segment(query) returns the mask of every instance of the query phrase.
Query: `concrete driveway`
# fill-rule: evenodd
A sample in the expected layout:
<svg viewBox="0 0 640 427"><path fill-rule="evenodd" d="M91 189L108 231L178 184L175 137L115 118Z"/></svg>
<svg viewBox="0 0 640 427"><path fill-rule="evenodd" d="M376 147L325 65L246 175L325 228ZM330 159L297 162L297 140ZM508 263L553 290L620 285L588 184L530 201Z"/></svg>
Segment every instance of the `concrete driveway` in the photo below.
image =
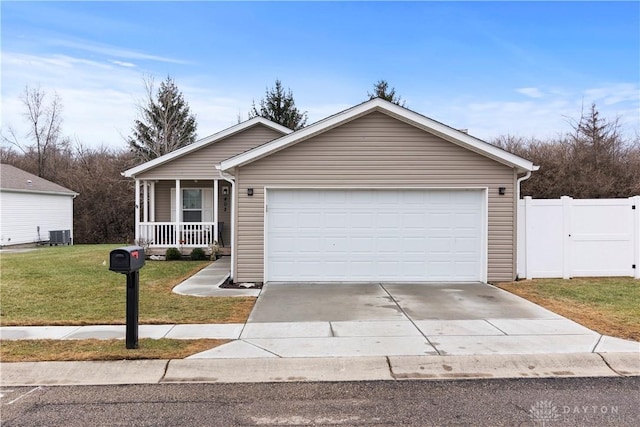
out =
<svg viewBox="0 0 640 427"><path fill-rule="evenodd" d="M366 283L358 284L315 283L269 283L264 286L239 340L190 357L197 358L396 356L441 355L519 354L604 352L613 351L639 351L640 344L604 336L510 293L483 283L399 284Z"/></svg>
<svg viewBox="0 0 640 427"><path fill-rule="evenodd" d="M379 283L345 284L327 283L268 283L264 288L249 318L249 322L297 322L320 321L350 321L405 320L419 321L424 320L474 320L490 318L517 318L540 319L558 318L559 316L530 302L495 287L482 283L383 284Z"/></svg>

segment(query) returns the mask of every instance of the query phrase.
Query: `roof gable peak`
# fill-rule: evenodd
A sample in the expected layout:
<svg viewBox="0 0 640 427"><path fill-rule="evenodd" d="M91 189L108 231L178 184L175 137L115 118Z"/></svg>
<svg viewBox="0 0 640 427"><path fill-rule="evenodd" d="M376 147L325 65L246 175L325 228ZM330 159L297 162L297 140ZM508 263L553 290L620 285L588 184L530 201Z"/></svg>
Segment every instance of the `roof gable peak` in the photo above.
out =
<svg viewBox="0 0 640 427"><path fill-rule="evenodd" d="M122 175L126 177L131 177L154 168L214 143L258 125L261 125L272 129L284 135L292 133L292 130L262 117L257 116L247 120L200 139L193 143L156 158L123 172Z"/></svg>
<svg viewBox="0 0 640 427"><path fill-rule="evenodd" d="M463 131L451 127L407 108L380 98L374 98L314 123L304 128L221 162L220 169L227 170L247 164L280 150L344 124L375 111L381 112L453 143L516 169L520 172L534 171L538 168L531 162L472 136Z"/></svg>

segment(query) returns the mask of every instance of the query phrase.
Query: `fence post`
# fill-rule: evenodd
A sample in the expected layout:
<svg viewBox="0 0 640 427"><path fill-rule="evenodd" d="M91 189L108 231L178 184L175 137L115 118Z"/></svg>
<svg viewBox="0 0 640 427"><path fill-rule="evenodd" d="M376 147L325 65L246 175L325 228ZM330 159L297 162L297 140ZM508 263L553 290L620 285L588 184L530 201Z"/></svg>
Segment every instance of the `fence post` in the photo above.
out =
<svg viewBox="0 0 640 427"><path fill-rule="evenodd" d="M640 196L635 196L630 198L631 200L631 206L635 206L633 213L633 239L634 255L633 262L635 266L634 273L634 278L640 279Z"/></svg>
<svg viewBox="0 0 640 427"><path fill-rule="evenodd" d="M524 215L524 245L523 245L525 254L524 255L525 271L525 275L527 280L532 280L533 272L531 268L530 269L531 264L530 262L532 254L531 253L530 241L532 240L527 237L532 236L533 230L529 229L531 228L531 222L529 219L531 212L532 202L533 200L531 196L524 196L524 205L523 209Z"/></svg>
<svg viewBox="0 0 640 427"><path fill-rule="evenodd" d="M568 196L561 196L562 206L562 218L563 224L562 228L563 232L562 241L562 252L563 260L562 265L563 279L570 279L572 274L571 267L572 263L571 236L572 230L571 226L572 206L573 199Z"/></svg>

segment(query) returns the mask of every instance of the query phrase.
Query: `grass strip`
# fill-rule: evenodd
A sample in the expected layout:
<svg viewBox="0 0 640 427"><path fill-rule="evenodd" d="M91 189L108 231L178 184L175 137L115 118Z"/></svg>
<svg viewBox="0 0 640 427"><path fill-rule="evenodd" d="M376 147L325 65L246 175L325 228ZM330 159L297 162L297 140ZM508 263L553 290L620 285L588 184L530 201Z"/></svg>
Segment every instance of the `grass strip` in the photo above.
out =
<svg viewBox="0 0 640 427"><path fill-rule="evenodd" d="M576 278L567 280L561 279L538 279L496 284L501 288L522 297L570 319L602 334L633 340L640 341L640 280L624 277L613 278Z"/></svg>
<svg viewBox="0 0 640 427"><path fill-rule="evenodd" d="M121 360L156 359L182 359L186 357L218 346L228 342L228 340L210 339L183 340L173 339L139 339L139 349L125 349L125 340L103 340L91 339L89 340L26 340L4 341L0 342L0 361L5 362L71 361L98 361Z"/></svg>

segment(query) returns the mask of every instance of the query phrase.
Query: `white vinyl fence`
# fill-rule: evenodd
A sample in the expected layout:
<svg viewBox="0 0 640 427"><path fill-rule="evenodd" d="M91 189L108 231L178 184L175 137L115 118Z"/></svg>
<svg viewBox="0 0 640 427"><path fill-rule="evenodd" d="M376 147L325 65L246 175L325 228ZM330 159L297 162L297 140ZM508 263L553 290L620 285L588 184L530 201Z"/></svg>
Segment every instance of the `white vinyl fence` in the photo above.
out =
<svg viewBox="0 0 640 427"><path fill-rule="evenodd" d="M631 276L640 279L640 196L623 199L601 199L575 200L566 196L559 199L547 200L528 197L518 201L518 277L523 278L562 278L600 276Z"/></svg>

